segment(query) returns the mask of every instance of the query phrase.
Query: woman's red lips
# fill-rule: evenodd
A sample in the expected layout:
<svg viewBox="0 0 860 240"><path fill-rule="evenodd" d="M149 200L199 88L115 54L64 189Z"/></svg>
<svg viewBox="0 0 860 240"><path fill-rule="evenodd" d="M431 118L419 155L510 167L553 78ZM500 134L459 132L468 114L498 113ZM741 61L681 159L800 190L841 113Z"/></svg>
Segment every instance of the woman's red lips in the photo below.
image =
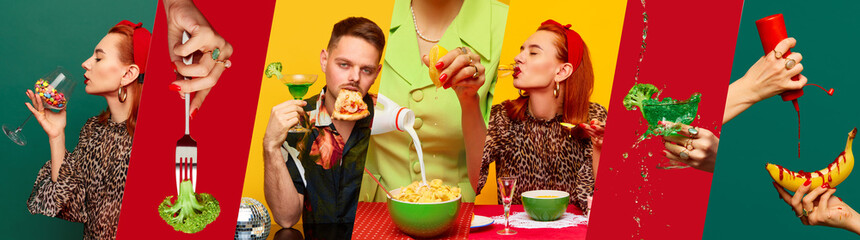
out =
<svg viewBox="0 0 860 240"><path fill-rule="evenodd" d="M520 70L519 66L515 66L513 70L513 72L512 76L515 78L516 78L521 74L521 70Z"/></svg>
<svg viewBox="0 0 860 240"><path fill-rule="evenodd" d="M84 84L87 85L88 85L89 81L90 83L90 79L88 79L85 75L84 78Z"/></svg>

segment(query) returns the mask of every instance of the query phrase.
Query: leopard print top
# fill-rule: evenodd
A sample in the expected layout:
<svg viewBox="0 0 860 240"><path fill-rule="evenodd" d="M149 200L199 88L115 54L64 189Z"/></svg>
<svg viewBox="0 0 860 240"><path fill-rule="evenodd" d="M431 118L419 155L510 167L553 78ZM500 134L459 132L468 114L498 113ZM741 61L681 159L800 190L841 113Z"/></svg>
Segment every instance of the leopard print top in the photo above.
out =
<svg viewBox="0 0 860 240"><path fill-rule="evenodd" d="M592 196L594 185L594 175L592 169L592 143L590 138L577 139L570 136L568 131L559 124L564 121L560 115L548 121L537 119L529 114L523 122L509 118L503 105L493 105L483 155L479 182L476 190L480 193L487 180L490 162L496 161L496 170L497 176L507 175L517 178L517 185L512 200L512 204L521 204L520 195L524 192L532 190L558 190L567 192L571 194L570 202L587 213L587 197ZM591 103L589 107L589 118L605 122L607 115L607 110L602 106L596 103ZM497 197L500 205L502 197Z"/></svg>
<svg viewBox="0 0 860 240"><path fill-rule="evenodd" d="M84 239L114 239L120 214L120 209L132 145L132 136L127 132L126 123L116 123L109 120L104 123L98 121L96 116L87 121L81 131L78 144L73 152L66 152L56 183L51 180L51 159L40 169L31 194L27 202L28 209L31 214L41 214L52 217L56 217L70 221L84 223Z"/></svg>

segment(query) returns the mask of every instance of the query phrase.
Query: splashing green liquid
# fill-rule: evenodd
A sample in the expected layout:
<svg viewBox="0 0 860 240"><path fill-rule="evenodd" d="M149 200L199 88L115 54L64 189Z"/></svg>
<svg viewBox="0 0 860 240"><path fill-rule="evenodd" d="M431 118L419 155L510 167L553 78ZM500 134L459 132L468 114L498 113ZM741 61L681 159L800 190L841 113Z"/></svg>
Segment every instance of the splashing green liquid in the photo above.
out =
<svg viewBox="0 0 860 240"><path fill-rule="evenodd" d="M667 121L677 123L690 124L696 119L698 106L701 100L701 93L695 93L686 100L678 100L668 97L661 99L651 96L661 91L651 84L636 84L628 93L624 100L624 106L629 110L640 110L648 124L648 130L640 137L640 141L657 135L662 136L677 135L680 130L679 126L669 127L658 124L661 121Z"/></svg>

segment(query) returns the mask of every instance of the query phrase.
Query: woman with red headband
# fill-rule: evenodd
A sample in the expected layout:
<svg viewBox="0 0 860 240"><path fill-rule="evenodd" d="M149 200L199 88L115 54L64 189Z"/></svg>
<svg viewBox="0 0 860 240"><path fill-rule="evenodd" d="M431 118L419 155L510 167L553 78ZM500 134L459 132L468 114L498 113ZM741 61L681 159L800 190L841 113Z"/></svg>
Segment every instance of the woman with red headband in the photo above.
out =
<svg viewBox="0 0 860 240"><path fill-rule="evenodd" d="M40 170L27 204L29 211L33 214L42 214L84 224L84 239L114 239L116 232L132 144L150 39L150 32L137 24L124 20L109 30L95 48L92 56L83 62L85 91L89 94L105 97L108 107L102 113L89 119L81 130L78 144L71 153L65 147L66 109L56 112L45 109L41 100L29 89L27 93L32 103L25 103L48 135L51 151L51 158Z"/></svg>
<svg viewBox="0 0 860 240"><path fill-rule="evenodd" d="M589 101L594 83L594 79L590 57L586 46L579 34L570 29L570 25L562 25L552 20L547 20L524 43L515 59L514 79L513 84L520 91L521 97L492 107L489 129L485 132L486 138L482 157L468 158L470 181L479 193L487 180L490 163L496 161L496 175L517 178L517 187L513 195L513 204L520 204L520 194L526 191L546 189L564 191L571 194L570 202L587 212L589 199L593 192L595 166L602 146L603 125L608 113L603 106ZM574 128L565 127L562 123L567 123Z"/></svg>

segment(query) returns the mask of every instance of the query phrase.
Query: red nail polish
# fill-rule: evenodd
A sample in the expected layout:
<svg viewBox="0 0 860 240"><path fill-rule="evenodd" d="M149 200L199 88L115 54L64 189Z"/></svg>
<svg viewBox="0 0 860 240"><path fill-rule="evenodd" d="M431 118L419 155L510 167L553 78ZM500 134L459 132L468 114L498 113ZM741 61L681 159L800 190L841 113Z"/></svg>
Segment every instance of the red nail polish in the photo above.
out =
<svg viewBox="0 0 860 240"><path fill-rule="evenodd" d="M190 117L192 119L194 119L198 112L198 109L200 108L196 108L191 112Z"/></svg>
<svg viewBox="0 0 860 240"><path fill-rule="evenodd" d="M170 84L169 86L169 90L179 92L177 91L181 91L181 87L178 85L174 84Z"/></svg>
<svg viewBox="0 0 860 240"><path fill-rule="evenodd" d="M438 70L440 70L444 67L444 63L442 62L438 62L435 64L435 68Z"/></svg>
<svg viewBox="0 0 860 240"><path fill-rule="evenodd" d="M838 198L839 200L844 202L841 198L837 196L837 200Z"/></svg>
<svg viewBox="0 0 860 240"><path fill-rule="evenodd" d="M444 82L445 84L448 77L447 74L442 74L439 78L440 82L442 82L444 86L444 84Z"/></svg>
<svg viewBox="0 0 860 240"><path fill-rule="evenodd" d="M668 157L669 154L667 153L669 152L663 151L664 157Z"/></svg>
<svg viewBox="0 0 860 240"><path fill-rule="evenodd" d="M807 179L804 183L803 186L809 186L811 183L811 179Z"/></svg>

